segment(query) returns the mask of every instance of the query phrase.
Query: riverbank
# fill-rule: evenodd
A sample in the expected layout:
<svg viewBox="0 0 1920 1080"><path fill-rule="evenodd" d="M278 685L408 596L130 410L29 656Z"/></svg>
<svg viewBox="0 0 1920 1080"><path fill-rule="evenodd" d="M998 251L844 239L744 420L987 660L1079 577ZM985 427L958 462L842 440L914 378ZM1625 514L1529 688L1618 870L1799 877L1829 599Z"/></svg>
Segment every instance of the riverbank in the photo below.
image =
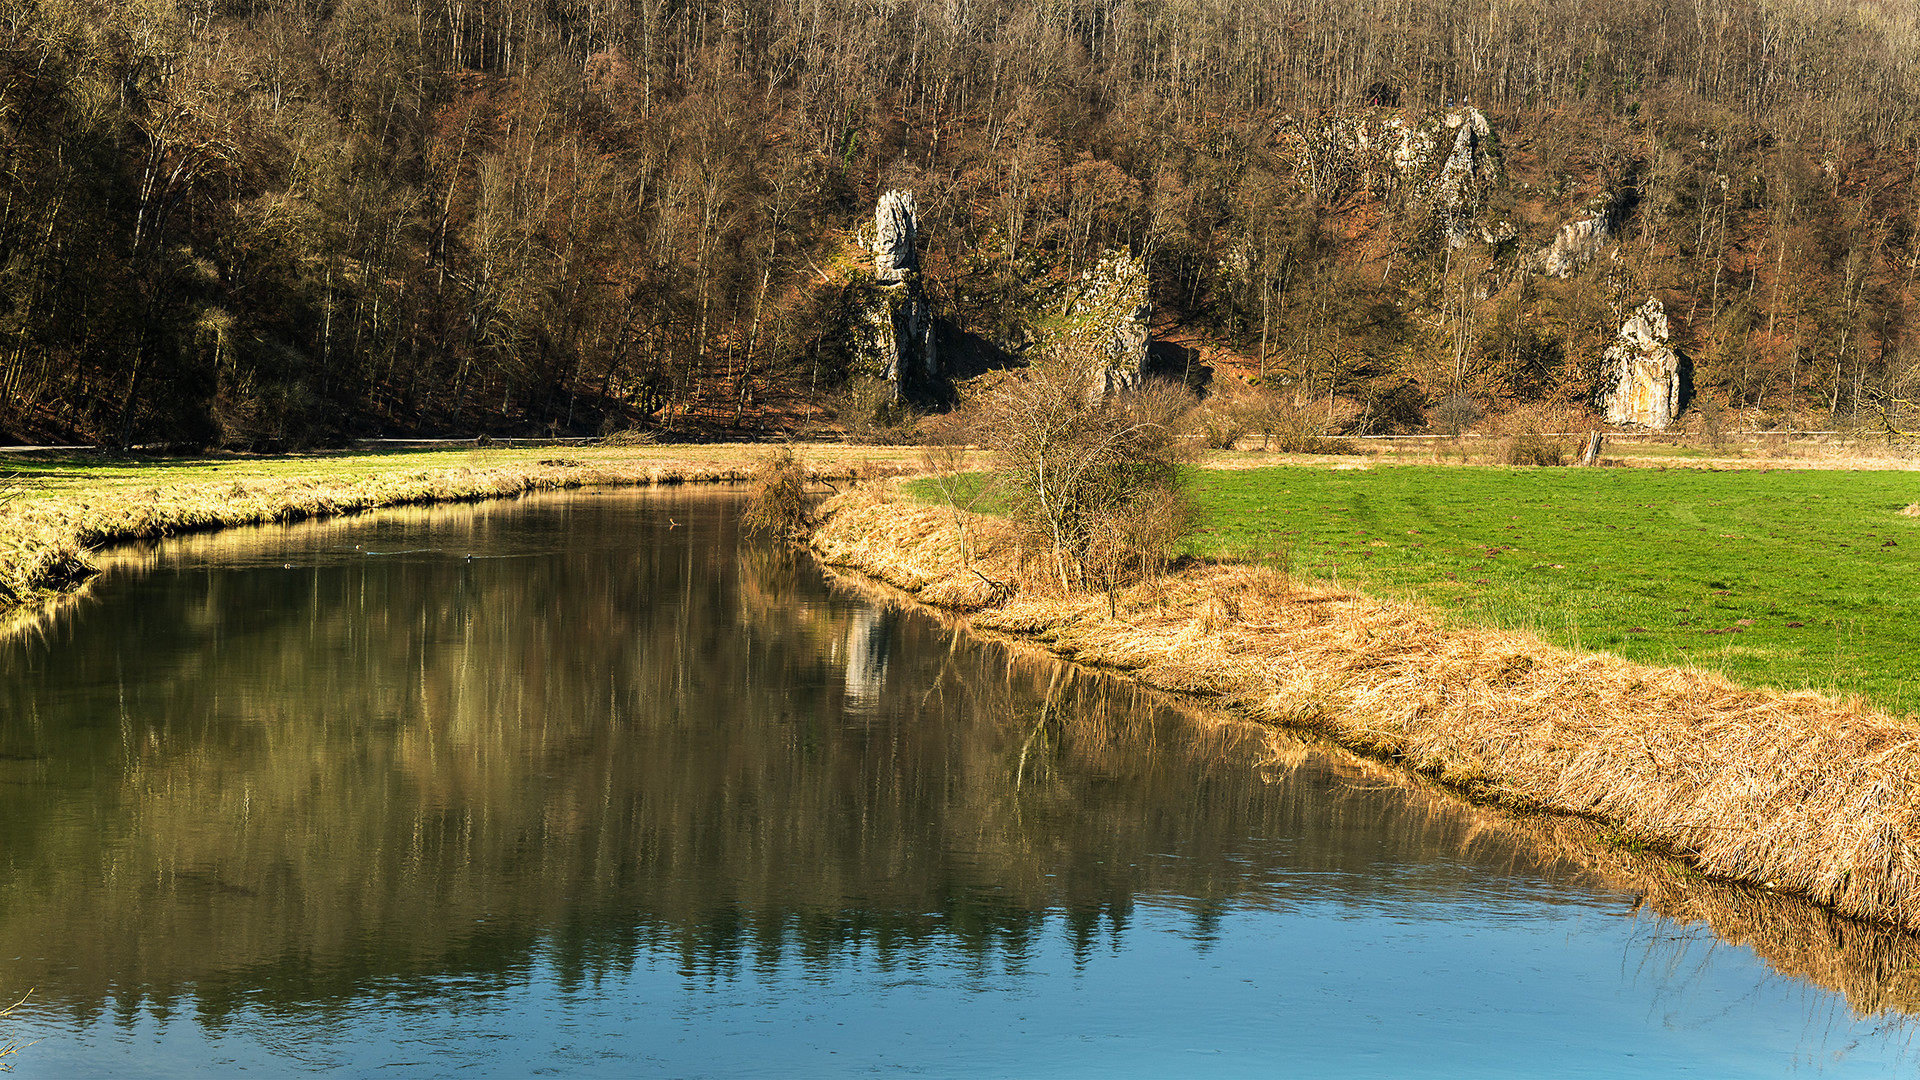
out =
<svg viewBox="0 0 1920 1080"><path fill-rule="evenodd" d="M873 576L927 603L967 614L973 628L1039 642L1061 657L1124 673L1150 686L1199 697L1260 722L1314 730L1356 750L1406 766L1491 804L1575 815L1601 822L1614 844L1667 849L1712 878L1805 896L1851 916L1920 931L1920 729L1891 715L1811 693L1749 690L1710 673L1635 664L1604 654L1558 649L1520 632L1447 626L1431 609L1298 582L1269 567L1202 564L1151 584L1109 598L1046 593L1043 576L1023 582L1018 550L981 519L969 526L970 565L963 565L953 514L875 486L829 500L813 544L825 561ZM987 579L1023 585L1004 605Z"/></svg>
<svg viewBox="0 0 1920 1080"><path fill-rule="evenodd" d="M87 552L105 545L229 526L307 519L401 505L510 497L534 491L590 486L733 482L749 478L766 447L750 444L593 447L478 448L453 450L145 458L76 456L55 451L13 456L0 483L0 611L27 605L79 584L94 572ZM895 475L919 469L913 448L817 445L807 449L810 476L823 481Z"/></svg>

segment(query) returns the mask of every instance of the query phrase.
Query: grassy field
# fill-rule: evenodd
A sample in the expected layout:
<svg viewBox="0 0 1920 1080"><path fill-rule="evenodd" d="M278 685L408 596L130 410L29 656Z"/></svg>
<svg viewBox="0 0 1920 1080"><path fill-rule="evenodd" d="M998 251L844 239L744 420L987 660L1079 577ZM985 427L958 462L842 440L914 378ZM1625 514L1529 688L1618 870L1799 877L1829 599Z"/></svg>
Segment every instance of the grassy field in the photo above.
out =
<svg viewBox="0 0 1920 1080"><path fill-rule="evenodd" d="M1207 514L1194 553L1275 562L1299 574L1421 600L1466 621L1529 630L1552 642L1654 664L1704 667L1749 685L1853 694L1901 713L1920 712L1920 519L1900 512L1920 500L1920 474L1902 472L1398 467L1339 470L1297 467L1195 472L1194 492Z"/></svg>

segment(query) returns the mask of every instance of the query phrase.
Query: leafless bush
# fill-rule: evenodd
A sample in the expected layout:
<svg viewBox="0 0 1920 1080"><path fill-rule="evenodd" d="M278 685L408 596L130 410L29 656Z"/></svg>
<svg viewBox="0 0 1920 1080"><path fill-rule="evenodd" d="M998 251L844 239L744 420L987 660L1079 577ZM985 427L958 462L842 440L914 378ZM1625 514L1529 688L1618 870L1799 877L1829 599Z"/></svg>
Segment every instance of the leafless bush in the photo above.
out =
<svg viewBox="0 0 1920 1080"><path fill-rule="evenodd" d="M1264 395L1257 389L1235 379L1220 379L1215 382L1209 394L1190 414L1189 424L1204 446L1214 449L1232 449L1242 437L1257 428L1261 412L1265 405Z"/></svg>
<svg viewBox="0 0 1920 1080"><path fill-rule="evenodd" d="M1354 445L1350 440L1333 436L1334 424L1319 408L1311 405L1301 405L1276 395L1263 410L1259 417L1258 428L1263 437L1263 448L1283 453L1310 454L1342 454L1352 452Z"/></svg>
<svg viewBox="0 0 1920 1080"><path fill-rule="evenodd" d="M779 446L769 451L757 461L754 477L748 490L746 507L742 515L742 526L750 534L788 539L799 539L805 535L809 524L808 499L805 492L807 473L805 465L791 447Z"/></svg>
<svg viewBox="0 0 1920 1080"><path fill-rule="evenodd" d="M1088 541L1083 564L1090 580L1108 594L1111 613L1115 604L1115 594L1120 587L1134 582L1152 580L1163 574L1174 557L1182 540L1193 531L1195 515L1192 503L1178 491L1161 489L1142 492L1127 502L1109 507L1088 521Z"/></svg>
<svg viewBox="0 0 1920 1080"><path fill-rule="evenodd" d="M654 445L659 441L653 432L635 428L629 428L624 430L610 431L599 438L599 445L614 447L637 447Z"/></svg>
<svg viewBox="0 0 1920 1080"><path fill-rule="evenodd" d="M1204 446L1225 449L1234 445L1243 437L1259 434L1263 451L1333 454L1352 451L1350 441L1329 437L1336 425L1323 408L1299 403L1288 391L1264 385L1250 385L1233 381L1216 384L1216 389L1194 412L1193 424Z"/></svg>
<svg viewBox="0 0 1920 1080"><path fill-rule="evenodd" d="M1108 396L1094 396L1085 357L1067 356L1039 360L1020 378L1008 378L986 391L971 412L971 427L981 442L999 452L1000 475L1016 518L1034 532L1051 555L1052 575L1061 586L1113 582L1123 564L1151 565L1154 545L1166 551L1175 540L1160 540L1180 517L1170 511L1180 497L1178 419L1193 404L1190 395L1176 385L1153 382Z"/></svg>
<svg viewBox="0 0 1920 1080"><path fill-rule="evenodd" d="M1484 412L1479 403L1469 396L1457 393L1447 397L1430 412L1430 421L1439 427L1451 438L1458 438L1462 432L1483 417Z"/></svg>
<svg viewBox="0 0 1920 1080"><path fill-rule="evenodd" d="M971 442L974 433L966 426L964 414L948 414L933 419L922 425L923 445L920 456L928 479L953 517L963 566L972 567L971 528L973 518L980 504L989 498L994 488L991 477L970 469Z"/></svg>
<svg viewBox="0 0 1920 1080"><path fill-rule="evenodd" d="M1566 465L1569 450L1567 442L1564 438L1538 433L1520 433L1510 437L1507 445L1506 464L1517 465L1553 467Z"/></svg>
<svg viewBox="0 0 1920 1080"><path fill-rule="evenodd" d="M852 377L833 401L833 409L851 442L873 444L896 444L912 442L914 438L912 409L895 399L893 385L887 379L868 377Z"/></svg>
<svg viewBox="0 0 1920 1080"><path fill-rule="evenodd" d="M1540 406L1522 406L1511 411L1501 418L1498 426L1506 436L1505 457L1506 464L1536 466L1564 466L1573 450L1573 441L1564 432L1574 425L1564 412Z"/></svg>
<svg viewBox="0 0 1920 1080"><path fill-rule="evenodd" d="M1701 438L1707 446L1717 448L1724 443L1729 411L1716 395L1708 391L1699 395L1695 407L1698 422L1697 429Z"/></svg>

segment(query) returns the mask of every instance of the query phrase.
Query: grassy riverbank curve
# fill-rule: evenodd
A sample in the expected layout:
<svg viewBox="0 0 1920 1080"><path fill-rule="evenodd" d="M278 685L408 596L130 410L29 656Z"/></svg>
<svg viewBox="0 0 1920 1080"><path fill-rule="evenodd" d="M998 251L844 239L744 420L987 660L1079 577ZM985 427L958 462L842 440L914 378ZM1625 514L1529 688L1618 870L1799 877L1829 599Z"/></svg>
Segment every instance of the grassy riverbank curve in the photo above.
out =
<svg viewBox="0 0 1920 1080"><path fill-rule="evenodd" d="M261 456L241 455L164 458L79 456L56 451L12 456L0 477L0 610L27 603L78 583L92 573L87 551L114 542L151 539L211 528L311 518L397 505L509 497L532 491L599 485L632 485L742 481L751 477L766 447L740 444L612 446L606 447L562 446ZM808 447L809 474L817 480L892 475L919 468L914 450L895 448L823 445Z"/></svg>
<svg viewBox="0 0 1920 1080"><path fill-rule="evenodd" d="M953 513L871 486L828 501L812 545L828 563L862 571L937 606L966 613L974 628L1039 642L1063 657L1127 673L1147 685L1202 697L1263 722L1318 730L1346 745L1408 766L1491 803L1597 818L1621 845L1669 848L1709 876L1803 895L1847 914L1920 931L1920 730L1893 715L1808 692L1746 689L1708 672L1646 666L1607 655L1557 648L1523 632L1453 625L1424 605L1372 599L1334 586L1302 583L1269 566L1203 564L1123 593L1111 610L1109 598L1045 592L1035 577L1008 600L988 582L1022 580L1019 551L987 518L972 521L965 563Z"/></svg>

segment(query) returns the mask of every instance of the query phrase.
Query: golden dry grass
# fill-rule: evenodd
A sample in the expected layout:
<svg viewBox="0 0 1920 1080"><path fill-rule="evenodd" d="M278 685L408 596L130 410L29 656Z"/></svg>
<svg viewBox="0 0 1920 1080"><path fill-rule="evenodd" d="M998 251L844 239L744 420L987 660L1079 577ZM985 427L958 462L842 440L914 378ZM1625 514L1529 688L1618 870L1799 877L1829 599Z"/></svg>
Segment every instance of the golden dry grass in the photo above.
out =
<svg viewBox="0 0 1920 1080"><path fill-rule="evenodd" d="M1625 841L1615 826L1578 817L1552 814L1482 814L1474 817L1463 844L1464 854L1510 851L1522 845L1538 864L1551 863L1607 887L1634 894L1634 912L1677 924L1704 924L1722 941L1748 947L1774 970L1842 994L1854 1014L1861 1016L1920 1012L1920 937L1899 928L1844 917L1828 909L1745 884L1705 877L1679 860ZM1459 815L1459 802L1422 786L1417 776L1377 765L1368 782L1403 786L1411 800L1431 802L1434 814ZM1650 950L1667 935L1647 935Z"/></svg>
<svg viewBox="0 0 1920 1080"><path fill-rule="evenodd" d="M1550 879L1634 893L1636 908L1677 924L1705 924L1722 940L1748 947L1775 970L1842 994L1856 1016L1920 1012L1920 937L1897 928L1856 920L1777 892L1705 877L1684 861L1636 842L1614 825L1580 816L1477 809L1462 803L1456 792L1408 770L1349 753L1310 734L1301 734L1258 724L1269 743L1261 769L1271 775L1285 775L1318 756L1332 757L1332 767L1356 785L1398 788L1412 804L1453 823L1463 858L1508 855L1535 873L1548 872ZM914 595L864 574L836 577L836 584L869 602L891 607L915 604ZM1186 704L1176 698L1173 704L1199 729L1228 743L1231 730L1250 722L1221 710ZM1002 634L1015 649L1045 651L1034 639ZM955 623L969 622L968 615L937 607L934 612ZM911 561L893 563L896 570L910 570ZM1648 936L1650 949L1665 935ZM905 529L918 535L925 522Z"/></svg>
<svg viewBox="0 0 1920 1080"><path fill-rule="evenodd" d="M1815 695L1744 689L1705 672L1646 667L1603 655L1573 654L1512 631L1446 628L1426 609L1296 582L1262 567L1202 566L1122 595L1118 617L1109 617L1106 598L1044 592L1042 577L1022 581L1019 551L1005 535L976 537L977 566L964 568L945 512L867 490L832 500L813 544L825 560L874 575L931 603L967 612L974 628L1032 639L1075 661L1127 672L1149 686L1206 697L1252 719L1319 730L1342 744L1413 768L1487 802L1577 815L1609 823L1619 834L1677 853L1708 876L1807 896L1846 914L1920 931L1920 731L1856 704ZM981 575L1022 585L1012 602L988 609L990 588Z"/></svg>
<svg viewBox="0 0 1920 1080"><path fill-rule="evenodd" d="M1609 467L1842 471L1920 471L1920 446L1910 442L1891 445L1880 439L1833 436L1794 436L1733 433L1716 445L1678 432L1654 436L1609 436L1603 447L1601 463ZM1389 439L1349 439L1342 454L1314 455L1261 451L1258 437L1240 439L1235 450L1206 450L1200 456L1210 468L1251 468L1271 464L1314 464L1329 468L1340 462L1352 467L1386 463L1505 465L1511 437L1476 433L1458 440L1439 435ZM1569 426L1569 443L1577 443L1585 424Z"/></svg>

